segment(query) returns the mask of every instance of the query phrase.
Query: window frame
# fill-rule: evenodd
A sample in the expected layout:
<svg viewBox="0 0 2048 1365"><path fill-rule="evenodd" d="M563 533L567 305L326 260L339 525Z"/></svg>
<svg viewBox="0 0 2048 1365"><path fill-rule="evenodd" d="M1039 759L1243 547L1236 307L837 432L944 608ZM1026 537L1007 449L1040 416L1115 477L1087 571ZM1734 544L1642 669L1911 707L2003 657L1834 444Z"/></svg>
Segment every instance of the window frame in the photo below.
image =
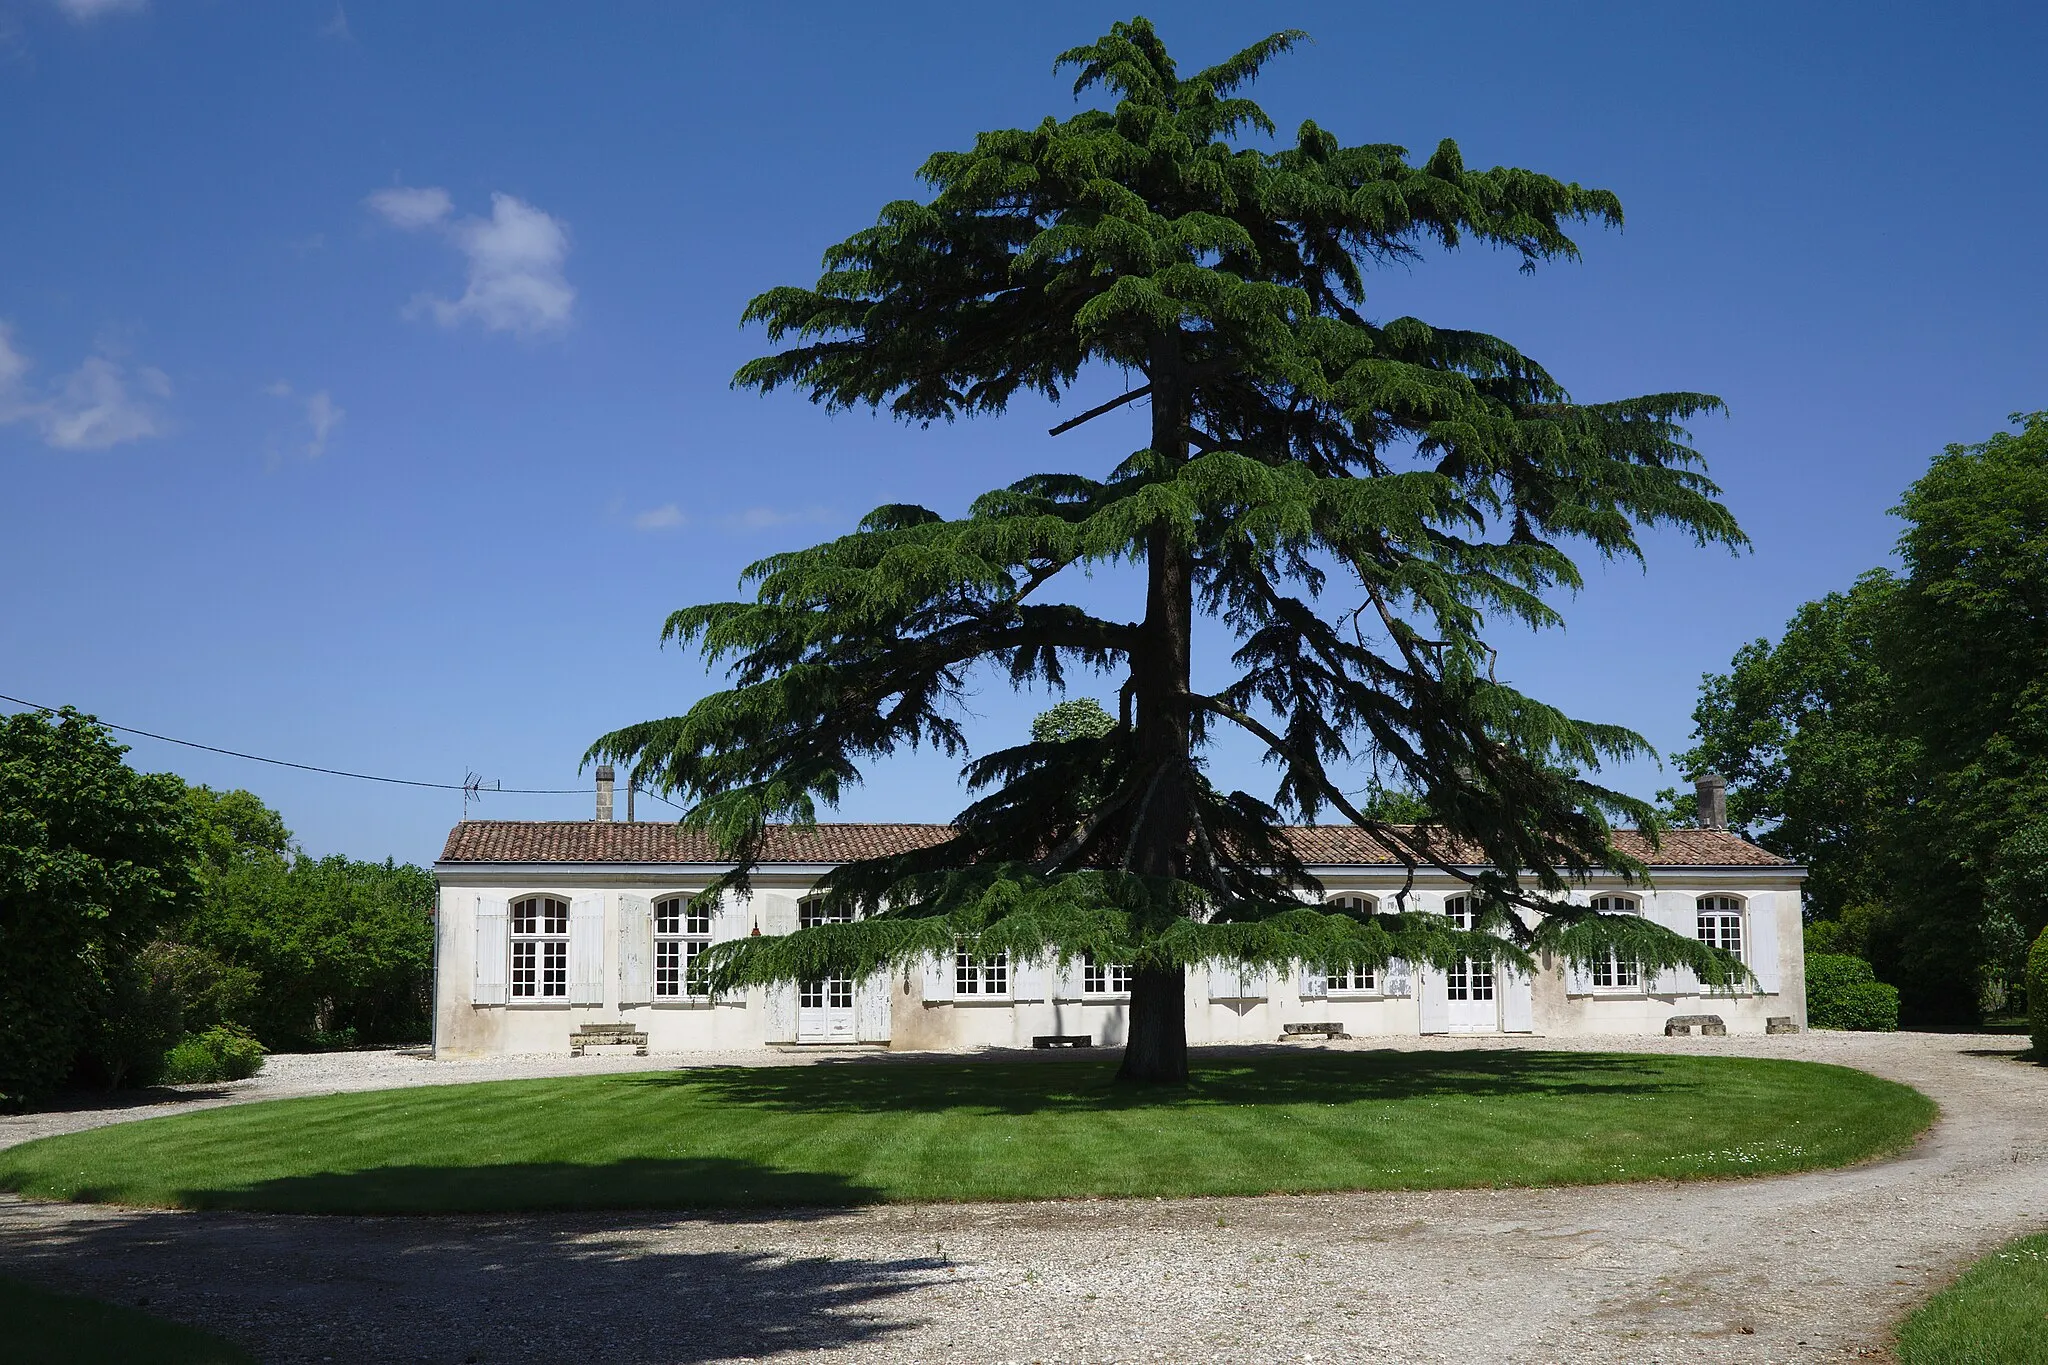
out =
<svg viewBox="0 0 2048 1365"><path fill-rule="evenodd" d="M532 892L507 899L506 1003L510 1007L569 1008L570 936L571 898L554 892ZM526 919L538 927L520 931L522 906L546 906L558 911L559 930L550 927L558 918L547 910L530 911ZM520 988L520 949L528 950L532 977L523 993ZM549 982L550 959L556 955L548 950L559 950L559 981Z"/></svg>
<svg viewBox="0 0 2048 1365"><path fill-rule="evenodd" d="M659 1006L682 1006L707 1004L714 998L708 990L692 989L691 976L696 959L713 941L716 910L709 907L699 911L689 906L694 892L679 892L653 898L650 911L652 954L650 965L649 1003ZM673 949L681 958L673 968L665 969L662 961L664 948ZM665 970L676 971L676 991L664 992L662 978ZM674 929L665 930L663 924L665 907L677 907ZM693 926L701 919L702 929Z"/></svg>
<svg viewBox="0 0 2048 1365"><path fill-rule="evenodd" d="M1323 963L1324 998L1349 999L1377 998L1384 993L1384 981L1380 970L1369 968L1338 969ZM1379 897L1365 892L1342 892L1328 896L1324 904L1367 914L1377 914Z"/></svg>
<svg viewBox="0 0 2048 1365"><path fill-rule="evenodd" d="M1499 962L1491 961L1480 969L1475 958L1460 958L1452 970L1445 972L1446 1001L1462 1003L1488 1002L1498 1004L1501 997ZM1443 911L1459 932L1473 932L1476 919L1475 896L1467 893L1446 897Z"/></svg>
<svg viewBox="0 0 2048 1365"><path fill-rule="evenodd" d="M1611 948L1604 962L1592 964L1585 972L1590 993L1598 995L1635 996L1646 994L1647 975L1639 962L1631 961L1624 963ZM1598 913L1643 915L1639 897L1616 893L1603 893L1590 898L1589 907ZM1603 968L1609 980L1602 982Z"/></svg>
<svg viewBox="0 0 2048 1365"><path fill-rule="evenodd" d="M1006 1002L1011 1001L1014 978L1006 951L982 958L956 949L954 956L954 999L956 1003L964 1000L970 1003L989 1001Z"/></svg>
<svg viewBox="0 0 2048 1365"><path fill-rule="evenodd" d="M1105 1000L1126 999L1130 996L1134 969L1130 964L1098 962L1092 954L1084 954L1081 963L1081 995L1084 1000ZM1091 977L1099 984L1091 984Z"/></svg>
<svg viewBox="0 0 2048 1365"><path fill-rule="evenodd" d="M1747 898L1724 892L1703 893L1695 897L1695 933L1699 941L1715 947L1728 948L1725 932L1713 937L1704 932L1710 916L1724 932L1732 922L1734 933L1734 955L1747 968L1751 942ZM1713 987L1701 982L1701 992L1706 995L1728 997L1752 994L1752 988L1746 983Z"/></svg>

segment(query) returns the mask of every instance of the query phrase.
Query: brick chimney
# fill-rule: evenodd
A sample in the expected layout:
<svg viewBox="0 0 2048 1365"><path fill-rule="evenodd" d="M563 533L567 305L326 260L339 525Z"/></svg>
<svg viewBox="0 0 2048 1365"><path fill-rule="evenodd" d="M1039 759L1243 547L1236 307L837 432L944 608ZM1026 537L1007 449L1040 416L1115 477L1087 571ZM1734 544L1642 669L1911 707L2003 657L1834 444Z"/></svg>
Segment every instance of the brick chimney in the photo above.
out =
<svg viewBox="0 0 2048 1365"><path fill-rule="evenodd" d="M1721 829L1727 827L1726 792L1726 779L1717 773L1709 771L1695 776L1699 824L1703 828Z"/></svg>
<svg viewBox="0 0 2048 1365"><path fill-rule="evenodd" d="M611 822L614 817L614 769L610 764L597 766L596 773L596 799L594 820L598 822Z"/></svg>

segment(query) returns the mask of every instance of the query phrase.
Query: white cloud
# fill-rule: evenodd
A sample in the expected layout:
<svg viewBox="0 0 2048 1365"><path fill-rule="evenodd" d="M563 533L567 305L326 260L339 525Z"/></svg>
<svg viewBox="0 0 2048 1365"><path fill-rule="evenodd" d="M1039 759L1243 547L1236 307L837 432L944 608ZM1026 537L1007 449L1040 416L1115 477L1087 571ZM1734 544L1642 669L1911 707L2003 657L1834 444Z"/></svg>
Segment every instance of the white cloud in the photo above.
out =
<svg viewBox="0 0 2048 1365"><path fill-rule="evenodd" d="M831 521L835 515L830 509L814 506L796 510L757 506L748 508L727 518L729 523L742 529L752 530L772 528L797 523L815 524Z"/></svg>
<svg viewBox="0 0 2048 1365"><path fill-rule="evenodd" d="M453 202L445 189L397 187L371 194L369 205L395 226L408 230L433 228L464 253L469 273L464 294L453 300L421 293L406 306L407 317L430 316L447 328L474 319L488 330L530 335L567 326L577 294L562 273L570 242L562 221L514 196L493 192L491 217L452 218Z"/></svg>
<svg viewBox="0 0 2048 1365"><path fill-rule="evenodd" d="M147 8L147 0L55 0L56 7L77 23L87 23L112 14L139 12Z"/></svg>
<svg viewBox="0 0 2048 1365"><path fill-rule="evenodd" d="M29 360L14 345L11 327L0 322L0 425L24 421L37 429L46 445L64 450L96 450L165 433L168 427L157 400L169 397L172 383L163 371L146 365L132 371L104 354L89 356L76 369L56 380L46 391L39 392L28 382Z"/></svg>
<svg viewBox="0 0 2048 1365"><path fill-rule="evenodd" d="M353 40L353 36L345 10L341 4L337 3L334 15L316 31L320 37L346 42Z"/></svg>
<svg viewBox="0 0 2048 1365"><path fill-rule="evenodd" d="M415 188L395 187L374 192L368 198L369 205L394 225L402 229L413 230L436 224L453 212L452 198L445 189L438 187Z"/></svg>
<svg viewBox="0 0 2048 1365"><path fill-rule="evenodd" d="M264 392L276 397L297 400L303 409L304 431L292 443L292 452L310 461L324 456L330 436L346 417L346 411L333 402L329 390L319 390L300 398L290 383L280 380L266 386ZM279 441L272 439L271 453L274 458L281 454Z"/></svg>
<svg viewBox="0 0 2048 1365"><path fill-rule="evenodd" d="M676 503L672 502L637 513L632 519L632 525L636 530L651 531L677 528L685 524L686 518Z"/></svg>

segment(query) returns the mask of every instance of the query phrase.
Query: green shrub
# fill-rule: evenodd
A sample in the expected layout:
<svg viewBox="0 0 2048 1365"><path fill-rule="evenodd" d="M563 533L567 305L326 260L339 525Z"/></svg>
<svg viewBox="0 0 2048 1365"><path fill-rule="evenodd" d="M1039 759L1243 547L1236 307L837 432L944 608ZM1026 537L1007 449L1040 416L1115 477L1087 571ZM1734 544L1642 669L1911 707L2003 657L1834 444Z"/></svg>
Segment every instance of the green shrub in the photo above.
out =
<svg viewBox="0 0 2048 1365"><path fill-rule="evenodd" d="M1897 988L1876 980L1871 965L1863 959L1845 954L1809 953L1805 958L1809 1026L1813 1028L1865 1031L1894 1031L1898 1028L1899 1000Z"/></svg>
<svg viewBox="0 0 2048 1365"><path fill-rule="evenodd" d="M217 1025L196 1034L188 1035L170 1050L163 1067L163 1079L170 1084L192 1084L244 1079L256 1073L262 1065L266 1051L253 1035L233 1025Z"/></svg>
<svg viewBox="0 0 2048 1365"><path fill-rule="evenodd" d="M2026 980L2033 1054L2036 1060L2048 1066L2048 927L2044 929L2032 946L2027 963Z"/></svg>

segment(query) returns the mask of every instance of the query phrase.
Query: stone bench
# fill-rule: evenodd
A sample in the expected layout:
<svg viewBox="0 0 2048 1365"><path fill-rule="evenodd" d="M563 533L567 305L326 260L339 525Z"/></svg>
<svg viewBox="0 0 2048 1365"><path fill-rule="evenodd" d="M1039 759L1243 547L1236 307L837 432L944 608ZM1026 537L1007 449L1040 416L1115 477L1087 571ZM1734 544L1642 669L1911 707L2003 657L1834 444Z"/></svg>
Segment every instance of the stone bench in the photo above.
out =
<svg viewBox="0 0 2048 1365"><path fill-rule="evenodd" d="M584 1055L587 1048L594 1046L632 1046L636 1048L636 1055L644 1056L648 1055L648 1035L627 1024L582 1024L570 1039L570 1053L572 1057Z"/></svg>
<svg viewBox="0 0 2048 1365"><path fill-rule="evenodd" d="M1771 1016L1766 1019L1766 1033L1771 1035L1792 1034L1799 1031L1793 1016Z"/></svg>
<svg viewBox="0 0 2048 1365"><path fill-rule="evenodd" d="M1077 1035L1055 1034L1034 1036L1032 1042L1033 1048L1042 1049L1061 1047L1076 1048L1093 1046L1093 1035Z"/></svg>
<svg viewBox="0 0 2048 1365"><path fill-rule="evenodd" d="M1283 1024L1282 1042L1291 1038L1316 1037L1332 1040L1348 1040L1350 1036L1339 1022L1292 1022Z"/></svg>
<svg viewBox="0 0 2048 1365"><path fill-rule="evenodd" d="M1710 1014L1693 1015L1674 1015L1667 1019L1664 1031L1667 1036L1690 1036L1696 1032L1701 1036L1726 1036L1727 1030L1725 1022L1721 1016Z"/></svg>

